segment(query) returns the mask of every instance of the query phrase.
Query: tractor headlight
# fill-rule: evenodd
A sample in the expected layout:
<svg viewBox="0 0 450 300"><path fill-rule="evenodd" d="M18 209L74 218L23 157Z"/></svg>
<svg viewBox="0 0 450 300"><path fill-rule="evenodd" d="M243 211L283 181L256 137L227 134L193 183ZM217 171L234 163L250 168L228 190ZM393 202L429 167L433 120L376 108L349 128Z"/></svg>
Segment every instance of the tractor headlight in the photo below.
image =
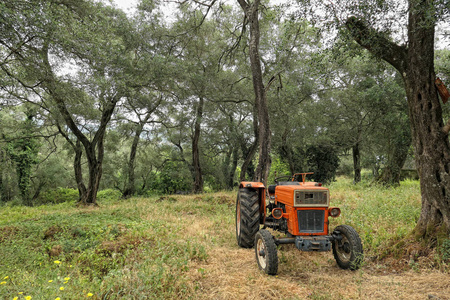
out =
<svg viewBox="0 0 450 300"><path fill-rule="evenodd" d="M272 211L272 215L276 220L277 218L277 220L282 218L283 214L283 210L280 208L274 208Z"/></svg>
<svg viewBox="0 0 450 300"><path fill-rule="evenodd" d="M329 208L329 216L333 217L337 217L339 216L341 211L340 210L340 209L336 207L331 207L333 208Z"/></svg>

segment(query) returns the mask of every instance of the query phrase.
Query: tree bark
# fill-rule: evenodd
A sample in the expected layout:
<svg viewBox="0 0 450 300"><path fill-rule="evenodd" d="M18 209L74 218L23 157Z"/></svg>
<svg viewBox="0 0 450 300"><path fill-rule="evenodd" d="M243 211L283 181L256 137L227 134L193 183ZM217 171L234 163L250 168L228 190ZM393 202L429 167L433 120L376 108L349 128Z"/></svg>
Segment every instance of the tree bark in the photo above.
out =
<svg viewBox="0 0 450 300"><path fill-rule="evenodd" d="M202 171L200 161L199 141L201 132L201 124L203 116L204 98L200 96L197 106L195 123L194 128L194 132L192 140L192 163L194 174L193 193L199 193L203 192L203 182Z"/></svg>
<svg viewBox="0 0 450 300"><path fill-rule="evenodd" d="M361 164L360 149L360 145L358 141L352 148L353 163L354 173L354 183L358 183L361 182Z"/></svg>
<svg viewBox="0 0 450 300"><path fill-rule="evenodd" d="M144 124L138 124L135 133L131 147L130 152L129 159L127 165L128 180L127 181L126 187L122 195L123 198L127 198L135 194L136 191L135 186L135 165L136 155L141 133L142 133Z"/></svg>
<svg viewBox="0 0 450 300"><path fill-rule="evenodd" d="M234 186L234 178L236 171L239 158L239 150L237 146L235 146L233 147L232 156L232 160L228 175L227 186L230 191Z"/></svg>
<svg viewBox="0 0 450 300"><path fill-rule="evenodd" d="M448 133L443 130L442 110L435 85L434 60L434 44L435 22L432 18L434 12L430 3L424 0L419 1L409 0L408 46L399 46L384 38L373 29L366 27L364 23L354 18L347 19L347 27L357 42L362 46L391 64L399 71L403 78L407 96L412 136L421 189L422 207L419 219L414 231L417 237L434 239L439 231L450 234L450 149Z"/></svg>
<svg viewBox="0 0 450 300"><path fill-rule="evenodd" d="M79 201L81 201L86 195L87 190L83 180L82 167L81 163L82 153L82 147L81 143L77 138L76 144L74 145L72 144L73 147L75 152L74 163L74 168L75 178L77 186L79 193Z"/></svg>
<svg viewBox="0 0 450 300"><path fill-rule="evenodd" d="M394 143L391 148L392 148L388 156L388 161L378 181L388 186L393 185L399 185L400 181L401 171L408 155L409 150L411 143L411 135L408 129L407 132L403 132L400 136L395 139Z"/></svg>
<svg viewBox="0 0 450 300"><path fill-rule="evenodd" d="M266 185L271 163L270 153L271 149L271 137L269 117L265 88L263 83L263 79L261 63L259 52L260 31L259 26L259 12L260 0L255 0L254 2L250 3L244 0L237 0L244 11L250 25L250 29L249 52L255 96L255 104L258 120L258 133L259 159L255 174L254 180L262 182Z"/></svg>
<svg viewBox="0 0 450 300"><path fill-rule="evenodd" d="M4 186L3 179L4 169L3 165L5 160L4 159L4 153L3 149L0 148L0 202L6 202L6 199L4 191Z"/></svg>
<svg viewBox="0 0 450 300"><path fill-rule="evenodd" d="M79 194L78 202L85 197L87 190L83 180L83 177L81 161L83 151L82 145L79 139L74 143L69 136L61 127L57 121L56 125L60 133L66 140L71 146L75 153L73 166L74 168L75 179Z"/></svg>

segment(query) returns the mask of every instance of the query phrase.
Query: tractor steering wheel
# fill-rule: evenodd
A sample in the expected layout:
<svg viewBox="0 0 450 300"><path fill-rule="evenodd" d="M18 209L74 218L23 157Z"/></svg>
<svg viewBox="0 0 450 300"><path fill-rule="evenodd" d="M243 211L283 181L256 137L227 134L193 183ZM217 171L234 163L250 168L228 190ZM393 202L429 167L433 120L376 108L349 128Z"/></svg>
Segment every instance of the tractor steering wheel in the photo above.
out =
<svg viewBox="0 0 450 300"><path fill-rule="evenodd" d="M278 183L281 178L282 179L288 179L288 181L291 181L292 180L292 176L290 175L285 175L277 177L274 179L275 183L279 184Z"/></svg>

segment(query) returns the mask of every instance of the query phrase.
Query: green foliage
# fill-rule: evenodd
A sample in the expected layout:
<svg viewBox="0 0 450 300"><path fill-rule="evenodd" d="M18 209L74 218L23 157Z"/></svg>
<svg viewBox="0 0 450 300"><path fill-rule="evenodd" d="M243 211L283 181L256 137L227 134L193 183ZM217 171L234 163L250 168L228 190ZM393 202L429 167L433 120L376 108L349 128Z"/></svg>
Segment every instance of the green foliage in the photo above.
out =
<svg viewBox="0 0 450 300"><path fill-rule="evenodd" d="M335 179L336 171L339 165L339 158L337 154L337 150L330 146L324 145L312 145L307 147L307 152L308 170L315 173L312 176L316 182L323 182L325 183L333 181Z"/></svg>
<svg viewBox="0 0 450 300"><path fill-rule="evenodd" d="M289 168L287 165L283 160L278 157L272 157L271 170L268 179L268 183L272 183L274 182L276 177L287 175L293 175L291 174L290 173Z"/></svg>
<svg viewBox="0 0 450 300"><path fill-rule="evenodd" d="M46 191L40 194L40 196L36 199L35 203L36 205L51 204L57 204L67 202L72 202L72 203L77 201L79 197L79 193L78 190L69 188L60 188L62 187L55 189Z"/></svg>
<svg viewBox="0 0 450 300"><path fill-rule="evenodd" d="M438 251L443 261L447 261L450 262L450 239L445 239L442 243L438 248Z"/></svg>
<svg viewBox="0 0 450 300"><path fill-rule="evenodd" d="M120 199L122 195L123 194L119 191L114 189L105 189L107 190L102 190L97 193L97 200L100 201L116 201Z"/></svg>
<svg viewBox="0 0 450 300"><path fill-rule="evenodd" d="M152 190L162 193L171 194L180 191L186 192L191 190L192 179L190 175L183 162L172 161L168 161L159 173L156 173L154 177L155 179L152 183Z"/></svg>
<svg viewBox="0 0 450 300"><path fill-rule="evenodd" d="M27 111L25 120L16 125L20 128L14 132L16 133L10 135L6 147L6 152L13 162L14 162L15 166L18 185L22 200L25 205L32 205L32 200L29 194L31 185L32 167L38 163L38 154L40 145L37 139L32 137L34 133L34 129L35 125L33 121L34 116L31 111Z"/></svg>

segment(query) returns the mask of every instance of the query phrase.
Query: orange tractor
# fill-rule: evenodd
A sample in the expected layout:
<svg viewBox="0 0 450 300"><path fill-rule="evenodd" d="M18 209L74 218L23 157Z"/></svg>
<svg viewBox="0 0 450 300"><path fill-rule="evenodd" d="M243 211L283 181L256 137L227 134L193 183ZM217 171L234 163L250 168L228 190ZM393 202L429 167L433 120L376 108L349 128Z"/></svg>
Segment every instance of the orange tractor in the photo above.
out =
<svg viewBox="0 0 450 300"><path fill-rule="evenodd" d="M305 181L307 175L313 173L298 173L291 176L283 176L275 179L275 185L270 185L267 190L261 182L241 182L236 203L236 236L238 245L245 248L250 248L254 246L256 258L259 268L269 275L275 275L278 270L277 246L283 244L294 244L300 251L328 251L332 250L337 263L341 268L355 270L359 268L363 260L363 250L361 240L358 234L350 225L338 225L330 235L328 217L337 217L341 214L339 208L329 206L330 198L329 190L320 183ZM285 237L274 237L268 229L285 233ZM300 181L295 180L298 177Z"/></svg>

